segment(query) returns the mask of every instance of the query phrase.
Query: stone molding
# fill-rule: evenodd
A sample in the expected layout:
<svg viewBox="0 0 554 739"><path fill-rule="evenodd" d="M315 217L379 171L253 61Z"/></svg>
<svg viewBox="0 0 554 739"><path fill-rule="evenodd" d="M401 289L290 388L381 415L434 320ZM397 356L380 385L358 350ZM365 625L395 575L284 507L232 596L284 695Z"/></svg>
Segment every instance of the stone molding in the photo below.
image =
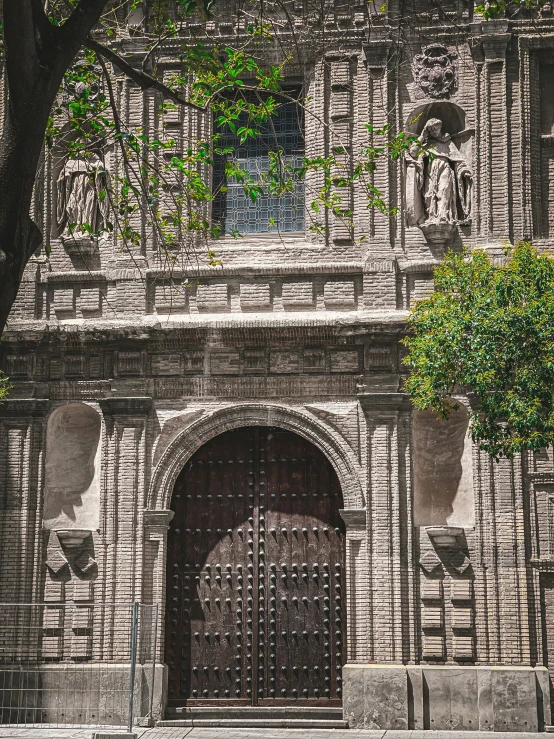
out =
<svg viewBox="0 0 554 739"><path fill-rule="evenodd" d="M104 415L123 416L147 415L152 406L152 397L112 397L100 399L98 401L103 411Z"/></svg>
<svg viewBox="0 0 554 739"><path fill-rule="evenodd" d="M363 51L363 55L366 65L369 70L374 70L379 73L383 73L386 69L388 62L390 50L392 46L392 41L389 37L393 27L386 25L376 25L371 28L369 41L364 44Z"/></svg>
<svg viewBox="0 0 554 739"><path fill-rule="evenodd" d="M145 510L143 514L144 518L144 528L168 528L175 514L173 510Z"/></svg>
<svg viewBox="0 0 554 739"><path fill-rule="evenodd" d="M152 510L168 510L176 479L184 465L194 452L210 439L228 430L246 426L255 426L274 425L296 433L311 442L327 456L339 478L345 504L350 508L362 508L364 499L361 482L361 472L359 463L352 450L340 435L312 417L293 409L271 404L237 404L224 408L207 417L203 416L179 432L168 445L153 472L147 499L148 508Z"/></svg>
<svg viewBox="0 0 554 739"><path fill-rule="evenodd" d="M365 529L367 518L367 511L364 507L363 509L340 509L339 513L346 525L348 529Z"/></svg>
<svg viewBox="0 0 554 739"><path fill-rule="evenodd" d="M504 62L508 45L513 35L508 31L510 22L498 19L469 24L475 42L481 45L486 63Z"/></svg>
<svg viewBox="0 0 554 739"><path fill-rule="evenodd" d="M363 392L358 394L358 399L365 412L371 412L407 410L410 408L409 397L406 393L390 392Z"/></svg>
<svg viewBox="0 0 554 739"><path fill-rule="evenodd" d="M9 418L37 418L44 417L48 411L50 403L49 399L12 399L14 398L0 402L0 417Z"/></svg>

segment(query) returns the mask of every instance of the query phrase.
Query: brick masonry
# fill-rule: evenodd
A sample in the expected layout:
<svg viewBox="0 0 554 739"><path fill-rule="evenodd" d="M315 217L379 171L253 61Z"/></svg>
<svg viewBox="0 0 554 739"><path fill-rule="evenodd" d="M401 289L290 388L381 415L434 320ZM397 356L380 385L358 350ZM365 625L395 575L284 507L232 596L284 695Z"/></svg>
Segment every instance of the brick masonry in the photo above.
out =
<svg viewBox="0 0 554 739"><path fill-rule="evenodd" d="M401 338L405 329L406 309L432 289L432 269L441 256L418 229L405 226L400 193L403 162L376 171L375 182L401 211L395 223L377 211L365 211L357 186L342 197L360 207L353 229L334 219L322 243L309 236L222 241L214 246L223 266L210 268L200 252L193 267L177 263L169 277L153 244L145 243L132 259L107 239L100 242L93 267L75 261L55 236L47 233L51 255L41 254L28 266L2 346L2 366L14 384L9 400L0 407L0 601L157 601L163 613L165 601L165 539L173 482L190 455L213 435L244 424L279 425L305 436L325 452L338 473L343 490L347 531L348 665L366 669L365 688L359 688L359 671L347 673L370 707L379 706L379 684L398 695L398 712L362 710L349 698L350 722L368 728L454 728L456 706L447 714L436 709L442 677L426 668L448 668L467 677L466 695L480 694L479 728L490 729L502 711L508 711L511 730L541 729L550 714L548 683L538 671L544 706L528 697L526 685L513 678L554 662L554 457L551 449L496 463L474 449L471 470L475 526L457 523L460 533L444 548L422 527L414 526L412 409L402 391ZM386 66L390 44L368 26L362 10L346 11L310 83L312 109L335 122L333 135L306 116L306 148L315 153L339 132L347 154L364 145L365 120L377 128L388 122L382 105L396 111L396 126L409 129L417 115L459 116L466 134L464 152L472 169L474 202L471 223L459 227L452 245L484 246L494 252L503 242L530 237L546 248L552 247L554 212L552 173L552 131L541 117L537 80L553 66L554 22L546 10L532 22L478 22L460 0L453 26L440 25L441 40L457 54L458 85L438 103L417 91L408 62L393 72ZM43 530L52 413L66 404L87 404L101 421L97 476L99 521L80 556L70 558L54 531ZM515 710L482 698L494 683L491 669L506 668L523 697ZM85 619L74 628L74 657L102 661L110 650L109 639L97 640ZM138 121L152 116L159 100L126 84L129 109ZM184 136L205 126L187 111L170 111L167 123ZM54 661L61 648L54 635L48 642L48 657ZM87 522L77 510L75 528L90 528ZM398 667L398 673L369 670L369 666ZM230 28L214 25L222 39Z"/></svg>

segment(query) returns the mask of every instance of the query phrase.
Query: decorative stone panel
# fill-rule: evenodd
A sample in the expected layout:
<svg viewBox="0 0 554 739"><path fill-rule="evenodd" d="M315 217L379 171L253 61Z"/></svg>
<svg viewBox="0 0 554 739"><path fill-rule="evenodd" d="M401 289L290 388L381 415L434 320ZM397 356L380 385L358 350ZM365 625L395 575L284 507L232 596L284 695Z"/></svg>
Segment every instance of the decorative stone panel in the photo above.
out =
<svg viewBox="0 0 554 739"><path fill-rule="evenodd" d="M54 288L53 303L54 312L57 314L72 313L75 309L75 299L73 286L68 288L63 287Z"/></svg>
<svg viewBox="0 0 554 739"><path fill-rule="evenodd" d="M253 283L244 283L240 285L240 305L243 310L267 310L271 308L271 288L269 284Z"/></svg>
<svg viewBox="0 0 554 739"><path fill-rule="evenodd" d="M300 360L298 352L288 351L272 351L270 354L270 371L274 373L295 373L299 371L300 365Z"/></svg>
<svg viewBox="0 0 554 739"><path fill-rule="evenodd" d="M462 607L456 606L452 608L451 617L451 624L453 629L471 629L473 626L473 609L469 607Z"/></svg>
<svg viewBox="0 0 554 739"><path fill-rule="evenodd" d="M196 304L199 311L224 311L228 309L229 305L229 286L226 284L216 284L200 285L197 287L196 300Z"/></svg>
<svg viewBox="0 0 554 739"><path fill-rule="evenodd" d="M164 376L181 375L181 356L178 354L160 354L151 356L152 375Z"/></svg>
<svg viewBox="0 0 554 739"><path fill-rule="evenodd" d="M66 377L82 377L84 373L84 355L66 355L64 358L64 372Z"/></svg>
<svg viewBox="0 0 554 739"><path fill-rule="evenodd" d="M442 584L442 579L438 578L422 578L421 585L421 596L422 600L441 600L443 595Z"/></svg>
<svg viewBox="0 0 554 739"><path fill-rule="evenodd" d="M282 286L282 303L284 308L308 308L314 305L314 296L313 283L311 282L285 282Z"/></svg>
<svg viewBox="0 0 554 739"><path fill-rule="evenodd" d="M248 349L244 351L244 373L253 373L264 372L267 368L266 350L262 349Z"/></svg>
<svg viewBox="0 0 554 739"><path fill-rule="evenodd" d="M392 367L392 359L391 348L387 346L366 346L364 360L366 370L390 370Z"/></svg>
<svg viewBox="0 0 554 739"><path fill-rule="evenodd" d="M240 352L232 351L227 352L215 352L210 355L210 373L216 375L220 375L239 374L240 368Z"/></svg>
<svg viewBox="0 0 554 739"><path fill-rule="evenodd" d="M14 379L18 378L23 379L28 377L30 373L30 358L28 355L20 354L8 354L4 360L4 370L6 375L10 378Z"/></svg>
<svg viewBox="0 0 554 739"><path fill-rule="evenodd" d="M303 353L303 367L305 372L321 372L325 371L325 349L305 349Z"/></svg>
<svg viewBox="0 0 554 739"><path fill-rule="evenodd" d="M353 281L328 281L324 287L324 298L325 306L329 308L354 308L356 304L355 286Z"/></svg>
<svg viewBox="0 0 554 739"><path fill-rule="evenodd" d="M193 350L183 352L184 373L202 373L204 368L204 352Z"/></svg>
<svg viewBox="0 0 554 739"><path fill-rule="evenodd" d="M360 353L356 350L332 350L330 353L330 371L335 373L354 372L359 372L360 366Z"/></svg>
<svg viewBox="0 0 554 739"><path fill-rule="evenodd" d="M142 374L142 356L141 352L117 352L117 372L119 376L137 376Z"/></svg>
<svg viewBox="0 0 554 739"><path fill-rule="evenodd" d="M425 659L444 659L444 638L441 636L425 634L423 638L423 645L422 654Z"/></svg>
<svg viewBox="0 0 554 739"><path fill-rule="evenodd" d="M422 627L425 629L440 629L443 625L443 611L441 606L427 606L423 609L422 616Z"/></svg>
<svg viewBox="0 0 554 739"><path fill-rule="evenodd" d="M97 287L90 287L81 287L80 290L78 302L81 313L86 316L89 314L98 314L101 310L101 303L102 297L100 289Z"/></svg>

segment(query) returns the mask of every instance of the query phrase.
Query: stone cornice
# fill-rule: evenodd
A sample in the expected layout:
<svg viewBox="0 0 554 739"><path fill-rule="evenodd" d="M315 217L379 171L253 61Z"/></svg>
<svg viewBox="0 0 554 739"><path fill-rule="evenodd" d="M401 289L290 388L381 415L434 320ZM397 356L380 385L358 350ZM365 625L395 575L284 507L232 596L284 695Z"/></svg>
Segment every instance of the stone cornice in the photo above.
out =
<svg viewBox="0 0 554 739"><path fill-rule="evenodd" d="M48 399L18 399L13 398L0 402L0 417L7 418L39 418L45 416L48 410L50 402Z"/></svg>
<svg viewBox="0 0 554 739"><path fill-rule="evenodd" d="M109 398L99 399L99 403L103 411L104 415L117 416L146 416L152 407L152 397L111 397Z"/></svg>

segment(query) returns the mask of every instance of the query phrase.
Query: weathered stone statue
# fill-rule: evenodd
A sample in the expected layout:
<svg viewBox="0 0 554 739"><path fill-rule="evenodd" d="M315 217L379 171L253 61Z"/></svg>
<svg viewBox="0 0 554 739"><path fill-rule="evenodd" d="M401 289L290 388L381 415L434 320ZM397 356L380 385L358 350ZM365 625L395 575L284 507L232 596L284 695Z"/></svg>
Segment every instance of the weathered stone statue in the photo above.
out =
<svg viewBox="0 0 554 739"><path fill-rule="evenodd" d="M97 233L103 223L105 215L105 209L99 196L99 192L105 190L107 185L107 177L102 159L96 155L85 158L68 159L61 170L57 180L57 224L61 234L62 241L78 238L84 235L79 227L88 224L93 233ZM69 229L74 224L78 225L70 234Z"/></svg>
<svg viewBox="0 0 554 739"><path fill-rule="evenodd" d="M406 156L407 166L406 196L407 206L407 223L411 226L420 226L428 238L434 233L441 236L436 240L442 240L452 232L456 224L466 222L471 213L471 196L472 174L460 151L453 142L450 134L442 132L442 121L433 117L425 125L417 143L413 144ZM447 228L429 228L429 226L439 226L443 223Z"/></svg>

